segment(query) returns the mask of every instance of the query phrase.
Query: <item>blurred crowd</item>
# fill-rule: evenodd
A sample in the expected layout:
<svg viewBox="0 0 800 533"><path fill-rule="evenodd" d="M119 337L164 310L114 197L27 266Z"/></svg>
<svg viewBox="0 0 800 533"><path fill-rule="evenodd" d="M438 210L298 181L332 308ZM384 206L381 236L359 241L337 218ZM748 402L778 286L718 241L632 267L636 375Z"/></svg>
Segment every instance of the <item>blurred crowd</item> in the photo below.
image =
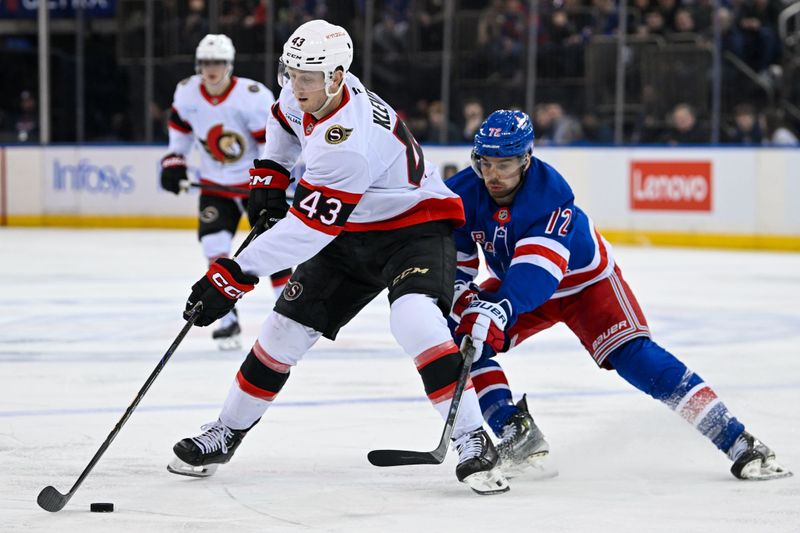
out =
<svg viewBox="0 0 800 533"><path fill-rule="evenodd" d="M364 31L364 1L296 0L277 1L271 10L267 0L219 0L216 31L231 36L237 48L236 73L263 80L266 37L264 31L269 14L274 12L272 44L276 53L295 27L310 19L323 18L350 29L357 52L352 70L359 76L364 72L363 51L368 44L372 47L371 86L396 108L420 142L468 144L486 114L498 106L520 108L524 104L531 22L535 22L537 95L533 114L538 144L613 143L613 110L601 109L582 96L599 84L589 74L587 46L620 31L619 4L614 0L538 0L539 14L530 14L527 0L456 0L452 89L446 114L440 90L445 12L445 0L377 0L372 31ZM778 31L778 14L795 0L722 0L717 13L721 30L721 50L727 57L722 76L727 90L719 141L751 145L796 143L800 117L791 115L779 105L782 96L800 112L800 103L784 93L783 68L790 59ZM157 3L156 52L158 64L155 101L148 103L156 141L165 141L168 112L175 83L193 72L191 56L198 41L211 30L208 0L164 0ZM628 96L637 104L625 109L625 142L669 144L708 143L710 138L709 97L701 102L665 97L638 79L642 74L629 64ZM145 23L138 3L120 1L117 17L119 36L108 37L116 52L116 64L107 66L116 73L108 78L121 87L111 87L117 106L104 109L97 126L87 126L89 140L142 140L140 91L129 82L141 78L142 37ZM679 43L707 51L713 42L714 0L628 0L626 25L629 39L639 43ZM35 142L38 138L35 86L18 87L8 106L0 109L0 141ZM769 98L751 96L752 90L738 89L744 72ZM706 68L688 74L698 79L707 79L710 71ZM103 106L102 97L96 94L86 105ZM277 91L273 79L264 82Z"/></svg>

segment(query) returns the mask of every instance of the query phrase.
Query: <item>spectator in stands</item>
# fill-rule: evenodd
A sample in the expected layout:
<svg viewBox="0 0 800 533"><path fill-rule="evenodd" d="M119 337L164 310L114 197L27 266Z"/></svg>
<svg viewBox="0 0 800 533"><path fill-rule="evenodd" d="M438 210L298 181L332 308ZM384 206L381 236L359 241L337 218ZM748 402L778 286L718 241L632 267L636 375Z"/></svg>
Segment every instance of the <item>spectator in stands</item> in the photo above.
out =
<svg viewBox="0 0 800 533"><path fill-rule="evenodd" d="M758 145L762 144L762 133L757 116L756 112L752 105L746 104L739 104L734 111L734 123L731 128L726 129L724 138L725 142L735 144L754 145Z"/></svg>
<svg viewBox="0 0 800 533"><path fill-rule="evenodd" d="M675 106L669 118L669 127L663 139L664 143L672 145L687 144L698 144L710 142L708 135L699 125L694 109L689 105L684 102Z"/></svg>
<svg viewBox="0 0 800 533"><path fill-rule="evenodd" d="M516 81L521 81L523 75L522 64L522 58L525 48L527 29L524 10L520 0L493 0L492 4L482 13L478 23L478 43L485 58L489 58L489 77L508 79Z"/></svg>
<svg viewBox="0 0 800 533"><path fill-rule="evenodd" d="M664 21L664 26L667 31L675 31L675 16L679 6L677 0L656 0L656 10L661 14Z"/></svg>
<svg viewBox="0 0 800 533"><path fill-rule="evenodd" d="M427 141L428 125L428 102L422 99L418 99L411 110L408 113L404 119L411 132L418 141Z"/></svg>
<svg viewBox="0 0 800 533"><path fill-rule="evenodd" d="M614 138L614 133L608 123L601 121L597 114L593 112L586 112L581 119L581 129L583 133L583 140L585 144L609 144L613 142Z"/></svg>
<svg viewBox="0 0 800 533"><path fill-rule="evenodd" d="M181 52L189 54L194 54L195 43L199 42L205 35L209 33L208 20L208 15L206 12L205 0L189 0L189 11L183 21L181 28L180 34Z"/></svg>
<svg viewBox="0 0 800 533"><path fill-rule="evenodd" d="M432 51L441 50L443 46L444 10L444 0L421 0L416 2L414 12L419 29L419 38L421 51Z"/></svg>
<svg viewBox="0 0 800 533"><path fill-rule="evenodd" d="M777 62L780 56L780 41L776 31L779 12L779 7L775 0L744 0L740 8L738 22L739 27L744 34L745 44L745 61L757 72L761 73L766 71L770 65Z"/></svg>
<svg viewBox="0 0 800 533"><path fill-rule="evenodd" d="M442 178L446 181L454 175L460 171L460 167L454 164L445 164L442 169Z"/></svg>
<svg viewBox="0 0 800 533"><path fill-rule="evenodd" d="M32 93L28 90L24 90L20 93L19 102L19 111L14 121L16 136L16 140L23 143L28 142L36 142L39 138L39 132L37 102Z"/></svg>
<svg viewBox="0 0 800 533"><path fill-rule="evenodd" d="M687 5L687 8L690 9L695 25L695 32L702 34L708 31L713 31L713 26L714 0L696 0L693 5Z"/></svg>
<svg viewBox="0 0 800 533"><path fill-rule="evenodd" d="M615 0L591 0L591 4L594 15L594 26L591 33L595 35L611 35L616 32L618 24L618 19L617 8Z"/></svg>
<svg viewBox="0 0 800 533"><path fill-rule="evenodd" d="M444 143L457 142L461 137L461 133L453 123L449 121L445 124L444 109L442 102L437 100L430 103L428 107L428 127L427 134L425 138L426 142L431 143L438 143L442 142L441 133L445 129L444 138Z"/></svg>
<svg viewBox="0 0 800 533"><path fill-rule="evenodd" d="M553 142L560 145L571 144L582 139L583 135L580 123L576 118L566 113L560 103L551 103L546 106L547 111L552 119L553 127Z"/></svg>
<svg viewBox="0 0 800 533"><path fill-rule="evenodd" d="M765 145L780 146L797 146L800 142L797 135L787 126L781 113L775 110L771 110L764 114L764 135L763 142Z"/></svg>
<svg viewBox="0 0 800 533"><path fill-rule="evenodd" d="M409 69L408 31L409 27L407 22L401 14L386 10L382 14L380 21L375 26L372 35L372 43L374 55L374 60L372 65L375 90L379 92L392 102L401 102L406 100L406 92L410 89L406 83Z"/></svg>
<svg viewBox="0 0 800 533"><path fill-rule="evenodd" d="M580 123L577 119L565 113L563 107L558 103L544 103L536 106L534 110L534 130L536 133L536 142L538 145L559 144L570 144L578 141L583 138L583 134Z"/></svg>
<svg viewBox="0 0 800 533"><path fill-rule="evenodd" d="M745 39L743 34L734 20L735 18L732 12L728 9L723 7L716 12L719 19L721 35L721 46L723 52L730 52L741 59L744 59L745 49ZM707 31L707 38L713 41L713 24Z"/></svg>
<svg viewBox="0 0 800 533"><path fill-rule="evenodd" d="M547 78L578 77L582 75L583 41L583 36L579 34L569 19L566 11L562 9L557 9L550 14L549 19L544 25L540 41L538 59L540 75Z"/></svg>
<svg viewBox="0 0 800 533"><path fill-rule="evenodd" d="M695 22L692 14L689 10L680 8L675 12L674 23L674 30L673 34L684 36L687 34L693 34L695 31Z"/></svg>
<svg viewBox="0 0 800 533"><path fill-rule="evenodd" d="M464 122L461 139L463 142L472 143L476 133L485 118L485 112L481 101L476 98L470 98L465 103L462 111Z"/></svg>
<svg viewBox="0 0 800 533"><path fill-rule="evenodd" d="M553 118L549 111L547 104L537 104L534 109L533 117L535 136L535 143L537 146L554 144L554 133L555 127Z"/></svg>
<svg viewBox="0 0 800 533"><path fill-rule="evenodd" d="M666 32L665 20L663 14L657 10L652 10L645 13L644 18L644 25L638 27L636 32L640 35L664 36Z"/></svg>

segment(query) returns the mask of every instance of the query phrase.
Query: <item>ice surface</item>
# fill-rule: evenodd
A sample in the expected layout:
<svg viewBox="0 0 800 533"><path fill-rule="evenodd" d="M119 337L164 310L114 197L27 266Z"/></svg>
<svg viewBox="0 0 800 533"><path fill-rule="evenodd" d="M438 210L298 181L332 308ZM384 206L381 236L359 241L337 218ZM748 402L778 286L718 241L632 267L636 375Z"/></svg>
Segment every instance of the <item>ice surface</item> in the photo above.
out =
<svg viewBox="0 0 800 533"><path fill-rule="evenodd" d="M561 476L548 480L513 479L509 494L481 498L455 480L453 454L442 465L379 469L368 464L365 453L374 448L433 449L443 424L425 398L416 370L390 337L385 296L380 296L342 332L336 343L321 340L296 370L271 410L245 440L235 459L205 481L167 473L172 444L214 418L245 352L218 353L207 329L193 329L118 437L64 510L52 515L36 506L36 496L46 484L67 492L182 327L180 312L190 286L206 269L192 232L2 229L0 241L0 531L148 531L531 532L800 531L800 476L766 483L736 481L728 472L729 461L697 432L667 408L634 390L613 373L598 370L569 331L560 326L536 336L501 359L517 396L527 391L536 419L549 440ZM753 433L776 449L782 462L800 475L800 255L618 247L615 254L647 315L656 339L704 377ZM250 345L273 301L268 281L241 303L245 347ZM115 513L89 513L90 502L114 501Z"/></svg>

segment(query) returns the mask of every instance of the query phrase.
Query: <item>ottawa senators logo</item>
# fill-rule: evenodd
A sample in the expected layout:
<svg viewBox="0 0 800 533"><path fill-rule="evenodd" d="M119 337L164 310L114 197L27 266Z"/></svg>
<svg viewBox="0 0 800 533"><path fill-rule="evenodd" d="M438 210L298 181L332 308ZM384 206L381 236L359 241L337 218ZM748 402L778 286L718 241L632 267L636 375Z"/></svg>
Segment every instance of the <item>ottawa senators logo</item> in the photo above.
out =
<svg viewBox="0 0 800 533"><path fill-rule="evenodd" d="M233 163L241 159L245 152L246 147L244 138L236 132L232 131L225 131L222 124L217 124L209 129L205 139L200 141L202 145L209 155L214 159L225 164Z"/></svg>
<svg viewBox="0 0 800 533"><path fill-rule="evenodd" d="M340 125L336 124L329 127L326 131L324 137L327 143L332 144L338 144L348 139L351 134L353 130L352 128L345 128Z"/></svg>
<svg viewBox="0 0 800 533"><path fill-rule="evenodd" d="M303 285L298 282L293 281L289 281L286 285L283 292L283 296L285 300L290 301L296 300L303 292Z"/></svg>
<svg viewBox="0 0 800 533"><path fill-rule="evenodd" d="M219 212L217 208L213 206L206 206L200 213L199 219L204 223L208 224L216 221L219 217Z"/></svg>

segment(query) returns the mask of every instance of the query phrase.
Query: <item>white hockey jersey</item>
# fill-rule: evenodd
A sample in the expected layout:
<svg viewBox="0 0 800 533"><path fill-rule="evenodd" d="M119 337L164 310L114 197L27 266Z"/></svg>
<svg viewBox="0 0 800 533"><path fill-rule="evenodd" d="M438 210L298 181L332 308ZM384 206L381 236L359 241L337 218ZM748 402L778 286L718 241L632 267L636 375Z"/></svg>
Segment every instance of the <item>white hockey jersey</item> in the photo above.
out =
<svg viewBox="0 0 800 533"><path fill-rule="evenodd" d="M272 92L260 83L246 78L232 77L230 85L223 94L212 96L205 89L200 75L194 75L180 82L176 88L169 125L169 152L187 156L196 140L201 150L201 182L213 183L223 185L247 187L252 160L257 158L265 140L267 118L274 100ZM212 195L233 196L225 193L204 192Z"/></svg>
<svg viewBox="0 0 800 533"><path fill-rule="evenodd" d="M284 86L267 122L267 140L261 159L271 159L291 170L302 153L306 166L305 173L298 183L292 206L287 217L252 242L236 259L245 271L262 276L298 264L312 257L343 231L352 232L395 229L437 220L448 220L458 227L465 221L461 199L446 187L434 166L426 163L421 148L404 123L387 103L370 91L353 74L346 74L341 105L319 120L299 109L289 84Z"/></svg>

